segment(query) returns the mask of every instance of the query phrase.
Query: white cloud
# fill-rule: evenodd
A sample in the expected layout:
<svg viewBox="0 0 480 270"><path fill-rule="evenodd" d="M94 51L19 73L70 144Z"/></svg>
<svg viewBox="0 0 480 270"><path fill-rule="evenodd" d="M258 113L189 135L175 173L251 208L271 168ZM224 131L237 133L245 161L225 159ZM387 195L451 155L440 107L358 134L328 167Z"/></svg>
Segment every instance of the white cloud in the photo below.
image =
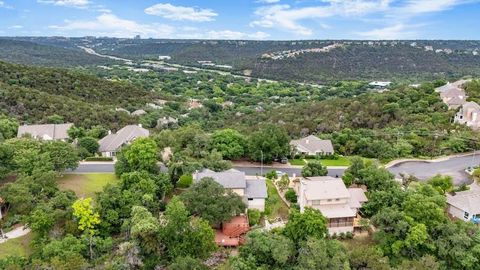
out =
<svg viewBox="0 0 480 270"><path fill-rule="evenodd" d="M12 9L14 8L3 1L0 1L0 8Z"/></svg>
<svg viewBox="0 0 480 270"><path fill-rule="evenodd" d="M120 37L132 37L137 34L145 37L168 38L172 35L175 29L169 25L159 24L140 24L134 21L120 18L113 14L109 13L105 13L100 15L93 20L89 21L84 20L70 21L66 20L64 25L52 25L48 27L60 31L78 31L85 35L109 36Z"/></svg>
<svg viewBox="0 0 480 270"><path fill-rule="evenodd" d="M202 38L211 39L221 39L234 40L247 39L251 39L260 40L268 38L270 35L266 33L263 32L247 33L236 31L226 30L222 30L224 31L208 31L206 35Z"/></svg>
<svg viewBox="0 0 480 270"><path fill-rule="evenodd" d="M4 7L5 5L6 4L2 1L0 1L0 7Z"/></svg>
<svg viewBox="0 0 480 270"><path fill-rule="evenodd" d="M255 15L260 18L250 23L250 25L254 27L256 26L270 28L274 27L304 36L308 36L313 34L312 29L306 27L300 23L302 20L327 18L336 16L353 17L357 17L373 13L384 11L387 9L391 0L323 0L324 5L298 8L293 8L288 5L276 5L260 7L255 11Z"/></svg>
<svg viewBox="0 0 480 270"><path fill-rule="evenodd" d="M21 29L24 27L21 25L12 25L14 26L10 26L9 29Z"/></svg>
<svg viewBox="0 0 480 270"><path fill-rule="evenodd" d="M402 13L407 12L406 14L418 14L425 13L438 12L450 9L458 5L475 2L479 2L474 0L408 0L405 6L401 7L398 11Z"/></svg>
<svg viewBox="0 0 480 270"><path fill-rule="evenodd" d="M280 0L259 0L255 2L259 3L270 4L281 2L280 1Z"/></svg>
<svg viewBox="0 0 480 270"><path fill-rule="evenodd" d="M165 18L173 20L182 21L186 20L189 21L204 22L209 21L213 21L218 14L210 9L201 9L192 7L176 6L169 3L163 4L157 4L152 6L145 9L145 13L151 15L159 16Z"/></svg>
<svg viewBox="0 0 480 270"><path fill-rule="evenodd" d="M357 35L367 39L382 40L405 39L413 39L418 37L418 32L414 30L414 26L407 25L401 24L397 24L395 25L389 26L381 28L371 30L363 32L358 32Z"/></svg>
<svg viewBox="0 0 480 270"><path fill-rule="evenodd" d="M90 3L90 1L88 0L37 0L38 3L47 4L51 4L57 6L61 6L79 8L87 8Z"/></svg>

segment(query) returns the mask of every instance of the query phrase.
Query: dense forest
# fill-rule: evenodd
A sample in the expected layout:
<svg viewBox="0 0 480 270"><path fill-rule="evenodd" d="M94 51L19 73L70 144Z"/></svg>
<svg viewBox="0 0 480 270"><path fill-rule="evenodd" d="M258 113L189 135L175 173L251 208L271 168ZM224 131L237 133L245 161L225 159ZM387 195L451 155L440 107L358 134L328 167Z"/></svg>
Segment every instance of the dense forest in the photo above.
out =
<svg viewBox="0 0 480 270"><path fill-rule="evenodd" d="M39 63L37 56L48 52L52 56L44 55L45 64L59 65L54 61L62 61L72 67L72 63L97 64L98 57L91 56L79 51L78 46L85 46L93 49L98 53L117 56L138 61L149 59L155 60L161 55L171 56L169 62L201 67L198 61L211 61L216 64L231 65L233 72L240 74L246 72L254 77L317 83L323 83L341 80L407 80L413 82L443 78L456 78L469 75L480 75L480 45L478 41L437 41L433 40L395 41L354 41L332 40L278 41L178 40L96 38L92 37L72 38L12 37L11 39L29 42L16 47L9 41L3 40L6 45L0 45L0 51L6 46L5 52L19 51L21 63ZM313 52L301 53L293 57L286 57L289 52L307 49L319 49L334 44L338 44L342 46L323 52ZM284 55L278 59L265 58L264 55L273 53ZM17 61L6 54L5 59ZM36 48L33 43L45 45ZM67 54L69 50L71 54L71 62ZM52 57L61 54L66 57Z"/></svg>
<svg viewBox="0 0 480 270"><path fill-rule="evenodd" d="M114 63L114 61L88 54L79 49L58 47L50 46L27 41L19 41L0 38L0 60L21 64L44 66L69 67Z"/></svg>

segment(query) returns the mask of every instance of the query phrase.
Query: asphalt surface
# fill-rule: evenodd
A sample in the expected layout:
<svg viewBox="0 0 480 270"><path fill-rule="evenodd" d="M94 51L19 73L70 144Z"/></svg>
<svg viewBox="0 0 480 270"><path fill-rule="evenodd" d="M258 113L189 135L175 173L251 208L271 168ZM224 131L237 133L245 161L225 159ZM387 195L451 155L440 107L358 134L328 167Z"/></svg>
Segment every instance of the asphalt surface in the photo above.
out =
<svg viewBox="0 0 480 270"><path fill-rule="evenodd" d="M413 175L422 180L430 178L436 175L436 174L449 175L453 177L453 181L455 185L459 185L463 183L468 184L473 183L469 176L465 171L466 168L470 166L478 166L480 161L480 156L478 155L472 155L460 157L453 157L447 160L435 162L421 161L409 161L397 164L389 168L389 171L393 173L399 178L401 173L411 175Z"/></svg>
<svg viewBox="0 0 480 270"><path fill-rule="evenodd" d="M403 174L413 175L422 180L425 180L439 174L452 176L455 186L463 183L470 184L472 181L464 171L468 166L478 166L480 159L480 155L473 156L453 157L447 160L435 162L421 161L408 161L394 165L387 169L398 177ZM114 172L114 165L111 163L83 163L72 173L109 173ZM290 176L294 175L298 176L302 173L300 168L280 168L264 167L263 172L264 174L272 170L277 170L286 173ZM263 170L259 167L234 167L237 169L246 173L246 175L260 175ZM335 177L341 177L346 169L336 169L329 169L328 175Z"/></svg>
<svg viewBox="0 0 480 270"><path fill-rule="evenodd" d="M76 170L70 171L73 173L114 173L114 163L82 163ZM272 170L280 171L286 173L290 176L294 175L298 176L302 173L300 168L281 168L263 167L263 175L264 174ZM246 173L246 175L260 175L262 171L261 167L235 167L235 169L242 171ZM341 177L343 174L345 169L329 169L329 175L333 177Z"/></svg>

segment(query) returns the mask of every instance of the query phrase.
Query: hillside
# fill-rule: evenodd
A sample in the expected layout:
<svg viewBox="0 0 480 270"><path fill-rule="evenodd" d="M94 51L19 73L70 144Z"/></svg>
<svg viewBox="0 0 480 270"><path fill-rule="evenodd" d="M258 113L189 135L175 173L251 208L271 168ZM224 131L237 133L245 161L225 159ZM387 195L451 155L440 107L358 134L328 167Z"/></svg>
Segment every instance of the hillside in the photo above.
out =
<svg viewBox="0 0 480 270"><path fill-rule="evenodd" d="M140 108L153 99L152 94L131 84L124 82L114 82L98 78L94 76L64 69L40 68L0 62L0 111L16 118L23 122L33 123L38 122L46 122L48 117L56 114L62 116L66 122L73 122L78 125L87 127L99 124L107 125L112 128L137 121L126 114L116 112L115 108L120 107L131 109Z"/></svg>
<svg viewBox="0 0 480 270"><path fill-rule="evenodd" d="M12 40L4 39L0 39L0 60L22 64L45 66L70 67L113 63L113 61L103 58L87 54L81 50L67 49L61 47L38 44L33 42Z"/></svg>

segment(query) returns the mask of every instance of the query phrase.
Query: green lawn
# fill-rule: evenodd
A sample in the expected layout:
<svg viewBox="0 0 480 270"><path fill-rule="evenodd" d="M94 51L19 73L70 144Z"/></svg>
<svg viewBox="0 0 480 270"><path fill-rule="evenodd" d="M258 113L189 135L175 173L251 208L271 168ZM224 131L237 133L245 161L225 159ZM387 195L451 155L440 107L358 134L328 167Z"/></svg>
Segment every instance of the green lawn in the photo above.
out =
<svg viewBox="0 0 480 270"><path fill-rule="evenodd" d="M26 256L30 255L31 251L30 247L30 243L32 239L32 233L31 233L19 238L11 239L4 243L0 243L0 259L2 259L8 256Z"/></svg>
<svg viewBox="0 0 480 270"><path fill-rule="evenodd" d="M67 174L59 179L59 185L61 189L66 190L71 190L75 192L78 197L93 197L95 193L100 191L109 183L113 183L117 182L117 178L114 174L104 173L99 173L95 174Z"/></svg>
<svg viewBox="0 0 480 270"><path fill-rule="evenodd" d="M304 160L302 159L292 159L290 161L289 159L289 163L292 165L297 166L304 166L306 164Z"/></svg>
<svg viewBox="0 0 480 270"><path fill-rule="evenodd" d="M327 166L349 166L350 164L350 160L346 157L341 156L337 159L319 159L322 165ZM307 161L317 161L317 159L307 159Z"/></svg>
<svg viewBox="0 0 480 270"><path fill-rule="evenodd" d="M268 220L271 221L275 220L278 217L283 218L281 219L286 220L288 216L289 211L289 207L284 203L277 191L272 181L267 179L266 181L267 187L268 198L266 199L265 208L265 214Z"/></svg>

